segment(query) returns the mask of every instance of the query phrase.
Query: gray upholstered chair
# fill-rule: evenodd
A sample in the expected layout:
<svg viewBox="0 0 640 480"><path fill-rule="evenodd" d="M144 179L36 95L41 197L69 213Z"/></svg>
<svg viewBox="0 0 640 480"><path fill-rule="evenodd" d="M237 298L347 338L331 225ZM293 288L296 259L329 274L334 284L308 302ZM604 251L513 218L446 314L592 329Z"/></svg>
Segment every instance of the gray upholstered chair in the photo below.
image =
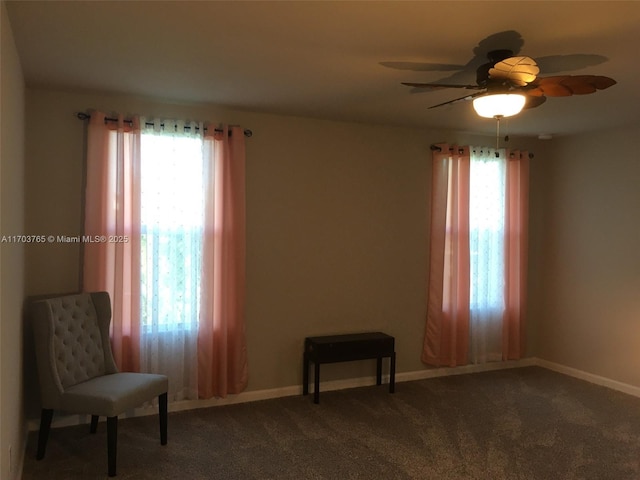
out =
<svg viewBox="0 0 640 480"><path fill-rule="evenodd" d="M168 380L164 375L136 373L118 373L111 351L109 335L111 316L110 298L108 292L69 295L37 301L31 304L30 313L33 326L42 408L37 454L39 461L44 455L54 409L70 413L91 415L90 433L96 433L99 416L107 416L108 475L116 475L117 416L159 396L160 437L162 446L167 444L167 402Z"/></svg>

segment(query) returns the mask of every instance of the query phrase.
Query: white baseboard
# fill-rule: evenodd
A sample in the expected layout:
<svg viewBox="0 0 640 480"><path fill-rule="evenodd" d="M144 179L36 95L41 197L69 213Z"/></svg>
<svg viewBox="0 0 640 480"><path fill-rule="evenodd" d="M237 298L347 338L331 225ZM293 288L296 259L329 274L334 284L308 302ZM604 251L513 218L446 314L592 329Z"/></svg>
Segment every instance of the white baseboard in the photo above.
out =
<svg viewBox="0 0 640 480"><path fill-rule="evenodd" d="M280 388L245 392L237 395L231 395L223 399L194 400L177 402L169 405L169 411L177 411L233 404L291 396L302 395L302 385L294 385ZM396 382L403 382L445 376L515 368L534 365L536 359L523 359L518 361L496 362L479 365L472 365L450 368L435 368L396 374ZM363 377L325 381L320 383L320 391L324 392L376 385L376 376ZM386 374L383 378L383 383L388 383L390 375ZM313 386L311 382L309 391L313 394Z"/></svg>
<svg viewBox="0 0 640 480"><path fill-rule="evenodd" d="M409 372L403 372L396 374L396 383L447 376L466 374L532 366L538 366L629 394L640 398L640 387L634 386L538 358L532 357L513 361L493 362L477 365L469 365L457 367L430 368ZM302 385L292 385L279 388L249 391L223 398L215 398L204 400L188 400L169 403L169 411L173 412L250 402L298 395L302 395ZM348 379L321 382L321 392L375 385L377 380L374 376ZM53 418L52 428L62 427L90 423L90 415L67 415ZM120 417L125 418L157 414L157 407L151 406L145 406L126 413ZM32 419L27 422L30 431L38 430L40 422L36 419ZM383 382L388 382L388 375L383 377ZM312 384L309 391L313 391Z"/></svg>
<svg viewBox="0 0 640 480"><path fill-rule="evenodd" d="M525 359L500 362L491 362L483 364L461 366L457 367L449 367L431 368L417 371L400 373L396 375L396 380L401 382L404 381L410 381L454 375L468 374L523 367L536 365L536 358L525 358Z"/></svg>
<svg viewBox="0 0 640 480"><path fill-rule="evenodd" d="M543 359L535 358L535 365L589 382L598 385L622 392L636 397L640 397L640 387L639 387L587 372L560 364L548 361Z"/></svg>
<svg viewBox="0 0 640 480"><path fill-rule="evenodd" d="M302 395L302 385L293 385L279 388L243 392L236 395L230 395L225 398L215 398L204 400L188 400L173 402L168 405L169 412L173 412L250 402L298 395ZM479 365L471 365L449 368L432 368L410 372L404 372L396 374L396 382L401 382L425 379L446 376L514 368L533 365L535 359L525 359L517 361L496 362ZM340 390L359 387L376 385L376 376L371 376L321 382L320 392ZM56 428L90 423L90 415L70 415L58 416L54 415L51 427ZM157 407L147 405L125 413L119 418L127 418L157 414ZM39 427L39 419L29 419L28 424L29 431L37 431ZM383 382L388 383L388 374L383 377ZM313 384L310 384L310 392L313 393Z"/></svg>

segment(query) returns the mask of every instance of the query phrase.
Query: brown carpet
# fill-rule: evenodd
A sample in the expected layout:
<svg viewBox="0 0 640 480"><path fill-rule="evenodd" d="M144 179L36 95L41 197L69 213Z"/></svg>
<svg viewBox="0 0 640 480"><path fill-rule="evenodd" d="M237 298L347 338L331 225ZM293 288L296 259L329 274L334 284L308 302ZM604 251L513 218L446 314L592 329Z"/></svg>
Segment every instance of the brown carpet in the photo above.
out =
<svg viewBox="0 0 640 480"><path fill-rule="evenodd" d="M156 416L120 420L118 450L118 479L332 479L463 479L556 480L567 479L620 480L640 478L640 399L537 367L522 368L401 383L396 385L396 394L389 394L385 385L322 393L319 406L312 403L312 396L300 396L169 414L169 444L161 448ZM87 426L52 429L45 460L35 461L36 431L30 435L23 479L90 479L106 477L106 427L102 422L96 435L89 435Z"/></svg>

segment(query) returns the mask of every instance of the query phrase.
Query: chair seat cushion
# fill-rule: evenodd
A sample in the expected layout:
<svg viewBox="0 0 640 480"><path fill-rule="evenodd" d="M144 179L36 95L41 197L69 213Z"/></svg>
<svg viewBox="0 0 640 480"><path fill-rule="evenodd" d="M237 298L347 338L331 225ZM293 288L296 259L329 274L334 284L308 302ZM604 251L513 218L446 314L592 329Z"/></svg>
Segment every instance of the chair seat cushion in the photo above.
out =
<svg viewBox="0 0 640 480"><path fill-rule="evenodd" d="M96 377L68 388L62 395L60 409L75 413L96 415L109 417L116 416L127 410L140 406L145 402L168 391L168 379L165 375L123 372Z"/></svg>

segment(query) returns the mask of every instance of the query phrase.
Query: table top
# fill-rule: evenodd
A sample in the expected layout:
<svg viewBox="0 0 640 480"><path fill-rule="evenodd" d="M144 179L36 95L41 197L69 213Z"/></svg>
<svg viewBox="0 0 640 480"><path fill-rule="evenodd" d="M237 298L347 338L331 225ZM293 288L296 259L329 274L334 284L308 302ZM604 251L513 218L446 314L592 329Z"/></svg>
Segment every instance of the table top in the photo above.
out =
<svg viewBox="0 0 640 480"><path fill-rule="evenodd" d="M322 344L346 342L388 339L393 339L393 337L382 332L364 332L362 333L357 333L333 335L309 337L308 336L305 340L315 344Z"/></svg>

